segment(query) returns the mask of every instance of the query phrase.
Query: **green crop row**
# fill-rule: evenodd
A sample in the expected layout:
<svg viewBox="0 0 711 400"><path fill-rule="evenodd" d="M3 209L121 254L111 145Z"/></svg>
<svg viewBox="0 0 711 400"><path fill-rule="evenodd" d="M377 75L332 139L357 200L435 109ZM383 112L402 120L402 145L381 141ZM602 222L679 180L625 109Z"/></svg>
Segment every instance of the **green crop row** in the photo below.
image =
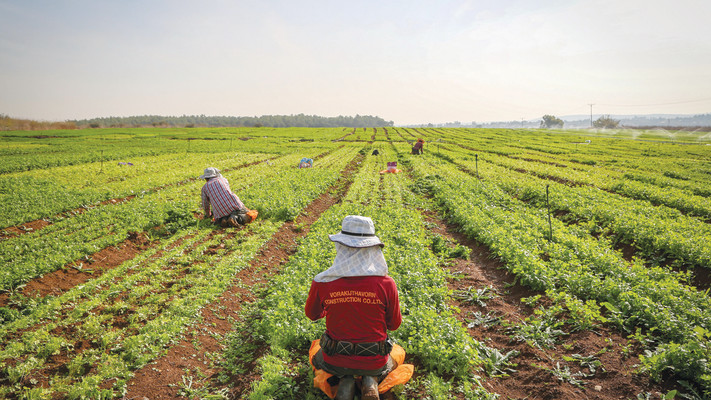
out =
<svg viewBox="0 0 711 400"><path fill-rule="evenodd" d="M40 136L35 132L0 132L0 157L4 161L0 166L0 174L71 165L78 165L103 162L107 164L121 162L130 162L141 157L174 154L178 155L196 153L203 154L231 152L284 154L298 152L322 152L332 147L330 141L342 135L339 128L185 128L158 129L152 128L112 128L106 129L43 131Z"/></svg>
<svg viewBox="0 0 711 400"><path fill-rule="evenodd" d="M201 308L218 297L231 282L234 274L245 267L256 252L284 222L272 216L260 219L231 236L228 231L214 230L206 224L186 227L135 258L57 297L51 297L31 312L0 327L0 336L3 344L0 348L0 377L5 383L1 393L5 396L29 398L116 398L124 395L126 383L135 370L163 354L198 317ZM338 177L338 173L355 155L359 149L346 147L326 157L312 170L298 170L292 165L288 168L265 164L260 167L271 171L271 177L263 171L255 178L260 181L245 189L245 198L261 199L264 203L252 205L275 210L271 204L298 202L303 209L325 185L333 184ZM269 190L288 182L291 193L285 196L261 196L256 192ZM69 358L64 368L54 368L50 374L46 366L56 356ZM47 374L46 381L32 383L37 374ZM230 171L228 178L236 178L241 171ZM86 350L78 351L86 344L90 345Z"/></svg>
<svg viewBox="0 0 711 400"><path fill-rule="evenodd" d="M629 331L640 327L653 334L657 341L657 360L668 354L667 348L707 348L709 331L711 327L711 298L684 283L688 277L664 268L643 265L639 260L627 261L604 238L596 239L585 230L575 226L569 226L554 218L549 225L546 209L523 202L511 196L498 185L507 178L514 184L517 180L506 175L495 181L479 180L448 162L431 163L414 157L410 161L423 186L428 187L434 197L466 234L489 247L523 283L535 289L567 292L583 300L593 300L606 307L607 317ZM691 363L700 367L692 371L681 365L681 359L666 358L672 363L656 368L676 371L679 377L692 380L707 390L711 390L707 380L711 371L711 366L705 361L710 354L697 350ZM551 227L554 240L549 240Z"/></svg>
<svg viewBox="0 0 711 400"><path fill-rule="evenodd" d="M406 187L408 180L404 175L378 173L387 166L384 160L393 161L397 158L391 149L378 146L380 156L367 156L342 204L331 207L311 227L308 235L301 241L298 250L284 267L282 272L269 283L269 290L257 305L258 315L252 324L256 333L272 348L269 357L287 357L282 362L288 364L294 363L282 349L298 349L305 353L311 341L319 338L325 327L323 320L312 322L304 314L304 305L313 276L331 266L336 250L328 235L339 231L342 218L351 214L366 215L374 220L377 234L385 244L383 251L389 267L389 273L398 284L404 324L390 335L404 347L409 357L416 357L425 369L438 375L471 378L471 370L481 362L477 350L480 344L473 340L454 315L455 311L447 303L450 298L445 279L447 275L438 264L438 259L430 250L422 215L413 207L406 207L416 200ZM248 398L266 398L280 387L284 389L284 377L268 377L264 375ZM484 398L485 390L479 386L476 392ZM238 340L230 346L241 346Z"/></svg>
<svg viewBox="0 0 711 400"><path fill-rule="evenodd" d="M178 185L159 191L145 194L125 203L100 206L75 216L61 220L41 230L0 241L0 262L7 266L0 271L0 289L10 289L36 277L55 270L73 261L82 259L108 246L114 245L126 239L130 232L143 232L164 224L168 230L196 223L192 213L200 212L200 187L205 182L193 181L183 185ZM334 181L338 171L351 159L358 149L346 148L336 151L337 156L328 159L328 164L322 162L309 170L296 169L293 156L285 156L270 162L230 171L225 173L233 189L249 208L257 209L263 218L282 220L290 219L308 201Z"/></svg>
<svg viewBox="0 0 711 400"><path fill-rule="evenodd" d="M267 160L268 155L230 152L211 154L173 154L132 159L132 165L120 165L115 162L101 166L98 162L84 164L77 166L65 166L25 172L0 175L0 227L6 227L38 219L51 217L57 214L75 209L94 206L103 201L149 192L173 184L177 184L196 179L207 166L220 165L222 170L237 168L252 162Z"/></svg>
<svg viewBox="0 0 711 400"><path fill-rule="evenodd" d="M701 217L706 220L711 220L711 202L708 198L696 195L689 191L673 187L660 187L652 183L647 183L636 180L627 179L626 174L609 169L603 170L595 167L581 168L571 168L557 164L535 162L514 158L503 157L495 155L482 155L481 160L518 171L523 171L547 179L565 182L570 185L585 185L592 186L638 200L645 200L657 205L664 205L668 207L675 208L688 215Z"/></svg>
<svg viewBox="0 0 711 400"><path fill-rule="evenodd" d="M642 142L633 140L622 140L606 137L581 136L574 132L559 132L551 133L521 130L512 131L496 130L447 130L442 133L453 134L448 138L451 142L465 145L480 153L498 155L547 163L593 172L598 176L623 174L626 178L654 184L661 187L671 187L697 195L708 197L711 193L708 183L708 172L711 168L711 149L706 145L682 146L670 144Z"/></svg>
<svg viewBox="0 0 711 400"><path fill-rule="evenodd" d="M588 186L572 187L485 162L479 162L479 174L482 178L493 182L512 196L535 203L539 207L544 208L548 201L552 211L569 213L565 218L585 221L594 233L609 232L620 242L630 244L646 254L670 260L675 260L684 265L694 267L708 267L711 263L711 244L707 239L711 234L711 227L706 223L685 215L675 209L662 206L655 206L647 201L631 199ZM469 166L465 162L457 161L458 165Z"/></svg>
<svg viewBox="0 0 711 400"><path fill-rule="evenodd" d="M198 315L201 308L222 293L236 271L246 267L248 261L261 245L271 236L278 226L270 221L264 221L239 233L233 240L225 241L223 233L204 240L211 231L204 228L198 233L194 228L177 236L184 239L174 248L163 248L164 252L159 258L147 257L125 263L101 277L74 289L34 311L30 316L16 321L3 328L3 337L32 321L36 329L22 331L19 337L6 340L0 352L0 366L8 381L4 387L5 395L34 393L45 398L58 395L69 398L107 398L120 397L133 370L162 355ZM48 376L48 387L28 385L27 378L45 370L45 365L58 355L67 356L66 370L56 369L56 374ZM205 251L220 244L226 245L223 251L213 255ZM90 345L85 351L75 352L83 347L86 342Z"/></svg>

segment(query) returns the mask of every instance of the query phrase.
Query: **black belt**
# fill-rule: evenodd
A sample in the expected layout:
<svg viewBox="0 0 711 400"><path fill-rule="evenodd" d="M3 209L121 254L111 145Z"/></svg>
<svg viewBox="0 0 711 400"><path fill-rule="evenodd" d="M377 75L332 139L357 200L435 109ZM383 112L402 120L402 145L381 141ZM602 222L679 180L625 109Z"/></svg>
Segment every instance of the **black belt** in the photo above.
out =
<svg viewBox="0 0 711 400"><path fill-rule="evenodd" d="M332 339L325 331L321 337L320 345L324 353L330 356L337 354L351 356L374 356L379 355L381 356L389 354L392 350L393 344L390 338L383 341L375 342L368 342L354 343L346 341L339 341Z"/></svg>

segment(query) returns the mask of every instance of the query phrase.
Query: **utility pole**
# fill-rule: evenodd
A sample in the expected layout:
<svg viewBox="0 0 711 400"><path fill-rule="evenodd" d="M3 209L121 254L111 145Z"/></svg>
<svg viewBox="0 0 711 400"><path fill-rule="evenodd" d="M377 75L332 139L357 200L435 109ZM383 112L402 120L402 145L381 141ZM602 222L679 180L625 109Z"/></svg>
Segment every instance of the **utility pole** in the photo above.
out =
<svg viewBox="0 0 711 400"><path fill-rule="evenodd" d="M590 125L591 129L593 127L593 123L592 108L594 104L589 104L590 108Z"/></svg>

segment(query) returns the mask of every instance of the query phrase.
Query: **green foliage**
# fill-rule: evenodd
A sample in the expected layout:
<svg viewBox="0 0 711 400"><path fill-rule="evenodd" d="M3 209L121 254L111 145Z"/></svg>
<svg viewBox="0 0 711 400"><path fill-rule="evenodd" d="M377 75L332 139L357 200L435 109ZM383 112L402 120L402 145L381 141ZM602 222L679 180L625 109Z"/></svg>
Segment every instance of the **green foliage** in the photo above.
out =
<svg viewBox="0 0 711 400"><path fill-rule="evenodd" d="M460 300L465 303L475 304L481 307L486 307L486 301L499 297L498 296L495 290L490 286L479 288L474 288L473 286L469 286L469 287L455 291L452 296Z"/></svg>
<svg viewBox="0 0 711 400"><path fill-rule="evenodd" d="M548 371L559 380L581 388L586 383L580 378L584 378L586 375L581 372L573 373L567 365L561 367L560 363L556 363L556 368L550 368L540 367Z"/></svg>
<svg viewBox="0 0 711 400"><path fill-rule="evenodd" d="M70 121L78 126L105 127L114 127L118 126L127 127L156 126L183 127L193 127L197 126L206 127L373 127L392 126L394 121L388 121L376 116L350 116L324 117L313 115L296 114L298 115L265 115L258 117L212 116L199 115L187 116L163 116L153 115L122 117L109 117Z"/></svg>
<svg viewBox="0 0 711 400"><path fill-rule="evenodd" d="M580 364L581 369L588 369L589 373L584 375L586 377L591 377L595 375L598 371L602 372L606 372L606 370L599 359L593 355L587 356L583 356L579 354L574 354L570 356L563 356L563 360L567 362L576 362Z"/></svg>
<svg viewBox="0 0 711 400"><path fill-rule="evenodd" d="M442 235L436 234L432 236L430 248L434 254L442 256L446 258L453 258L468 259L470 254L470 249L467 247L460 244L453 245L446 239Z"/></svg>
<svg viewBox="0 0 711 400"><path fill-rule="evenodd" d="M14 292L0 312L0 375L4 378L0 398L121 398L132 373L163 354L199 317L201 308L214 301L285 220L295 219L312 200L330 188L350 160L362 153L352 185L339 204L324 213L274 280L264 287L254 308L249 307L235 333L221 340L228 349L221 355L222 383L245 371L261 345L271 349L260 363L261 381L254 389L254 398L316 398L304 351L323 332L323 322L313 323L303 316L303 304L312 277L330 265L335 252L327 235L338 231L343 215L362 214L374 218L392 276L399 286L404 322L392 335L417 362L432 398L495 399L473 378L478 368L493 374L511 373L516 357L482 345L467 335L467 326L492 326L502 319L491 312L471 313L463 325L450 305L454 295L477 304L487 304L492 295L483 287L450 294L442 264L449 257L468 257L468 248L433 235L418 208L437 209L470 238L480 242L522 284L545 292L552 303L542 309L539 298L528 299L536 314L516 326L506 325L513 337L543 348L555 346L564 329L590 330L609 322L629 332L627 349L637 343L647 350L640 359L641 371L657 379L682 379L686 387L678 397L699 399L711 397L711 370L708 359L711 302L707 294L690 286L694 277L683 269L704 268L709 261L709 146L673 146L658 141L700 140L692 133L615 132L631 140L634 134L656 142L611 139L598 132L587 132L590 142L571 132L435 129L308 129L236 128L56 130L42 136L20 132L3 133L0 219L15 228L5 230L0 244L0 289L11 290L34 278L63 267L89 272L96 252L161 226L166 235L156 235L151 247L126 262L56 296L26 297ZM218 166L247 206L261 212L257 221L238 230L214 229L207 220L198 221L200 181L194 179L207 166ZM187 397L220 398L226 393L212 389L199 377L187 376L180 388ZM410 157L408 139L422 134L429 143L441 139L432 157ZM573 355L563 360L588 376L604 369L595 356ZM562 381L576 383L585 379L562 364L550 370ZM398 160L405 173L379 175L384 159ZM314 169L297 171L295 164L305 155L315 158ZM31 376L45 373L52 387L31 387ZM59 354L70 358L63 368L49 368L46 362ZM553 240L548 240L547 200L553 209ZM49 225L38 230L22 223L44 217ZM624 258L616 247L635 249L635 258ZM370 157L371 148L379 148L382 156ZM366 153L363 141L376 142ZM134 166L118 165L118 161L131 161Z"/></svg>
<svg viewBox="0 0 711 400"><path fill-rule="evenodd" d="M613 129L618 127L620 121L619 120L615 120L610 117L610 115L603 115L593 122L593 127L601 129Z"/></svg>
<svg viewBox="0 0 711 400"><path fill-rule="evenodd" d="M513 368L518 365L514 363L511 360L520 354L517 350L512 350L504 354L497 349L485 346L480 346L479 350L483 363L483 367L485 371L489 376L496 377L507 376L511 373L515 373L517 371Z"/></svg>
<svg viewBox="0 0 711 400"><path fill-rule="evenodd" d="M542 349L552 349L558 341L560 336L566 335L566 332L556 327L558 324L554 323L552 324L548 321L540 319L527 319L519 324L515 325L510 328L511 333L514 340L527 342L530 345Z"/></svg>
<svg viewBox="0 0 711 400"><path fill-rule="evenodd" d="M674 342L662 344L654 350L646 350L644 354L640 356L641 365L641 371L648 373L654 380L660 380L671 375L677 376L681 379L693 382L700 387L706 397L711 395L711 366L708 361L711 356L709 348L705 344L709 337L709 332L698 327L688 339L679 343Z"/></svg>
<svg viewBox="0 0 711 400"><path fill-rule="evenodd" d="M475 311L470 314L473 319L465 318L467 322L467 327L472 328L478 326L482 326L485 330L495 325L499 325L502 320L502 316L496 316L493 311L490 311L486 314L484 314L480 311Z"/></svg>
<svg viewBox="0 0 711 400"><path fill-rule="evenodd" d="M669 246L669 257L703 266L707 256L701 254L708 246L704 238L709 235L705 224L661 207L652 207L587 186L570 187L486 163L479 162L480 179L473 175L465 158L471 153L465 151L447 150L456 163L438 163L436 172L444 178L432 183L430 193L451 221L459 225L464 233L488 247L522 283L534 289L553 292L560 311L572 329L593 329L598 324L610 322L629 330L639 327L653 333L655 343L686 343L687 349L705 348L708 339L689 334L696 328L711 329L711 318L705 310L711 307L707 295L688 286L689 276L652 265L645 265L642 259L625 260L613 247L613 243L599 232L615 231L619 234L629 234L638 247L647 247L658 254L661 248ZM516 338L544 348L555 344L556 338L563 333L559 326L537 317L510 329ZM545 190L547 183L551 188L550 204L565 218L574 222L581 216L589 216L591 227L604 221L605 225L594 237L583 226L552 219L554 241L549 241ZM677 362L672 353L648 359L650 371L663 370L676 375L680 370L668 368ZM413 157L411 161L416 179L428 175L432 165ZM703 364L707 357L699 352L691 351L686 354L695 363ZM702 387L711 387L704 376L685 373ZM610 215L601 219L601 211Z"/></svg>
<svg viewBox="0 0 711 400"><path fill-rule="evenodd" d="M10 322L16 319L20 314L18 311L11 308L5 307L0 307L0 325Z"/></svg>
<svg viewBox="0 0 711 400"><path fill-rule="evenodd" d="M544 115L540 124L541 129L542 128L563 128L564 122L560 119L552 115Z"/></svg>
<svg viewBox="0 0 711 400"><path fill-rule="evenodd" d="M277 347L271 347L272 353L258 359L257 368L263 378L252 383L253 389L248 398L251 400L267 400L276 399L299 398L298 394L301 390L299 383L294 378L299 374L288 363L289 355L285 350Z"/></svg>

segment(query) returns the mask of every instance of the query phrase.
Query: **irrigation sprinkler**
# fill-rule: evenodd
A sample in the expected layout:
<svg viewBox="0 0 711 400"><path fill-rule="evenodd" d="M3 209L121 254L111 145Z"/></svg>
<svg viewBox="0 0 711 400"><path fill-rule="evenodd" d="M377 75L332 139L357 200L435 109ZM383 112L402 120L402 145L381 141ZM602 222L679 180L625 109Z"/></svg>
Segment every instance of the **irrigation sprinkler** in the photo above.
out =
<svg viewBox="0 0 711 400"><path fill-rule="evenodd" d="M552 228L551 215L550 211L549 196L549 186L547 183L546 188L546 200L548 216L549 228L549 241L553 241Z"/></svg>
<svg viewBox="0 0 711 400"><path fill-rule="evenodd" d="M99 173L102 173L103 171L103 150L101 150L101 155L100 159L101 163L101 167Z"/></svg>

